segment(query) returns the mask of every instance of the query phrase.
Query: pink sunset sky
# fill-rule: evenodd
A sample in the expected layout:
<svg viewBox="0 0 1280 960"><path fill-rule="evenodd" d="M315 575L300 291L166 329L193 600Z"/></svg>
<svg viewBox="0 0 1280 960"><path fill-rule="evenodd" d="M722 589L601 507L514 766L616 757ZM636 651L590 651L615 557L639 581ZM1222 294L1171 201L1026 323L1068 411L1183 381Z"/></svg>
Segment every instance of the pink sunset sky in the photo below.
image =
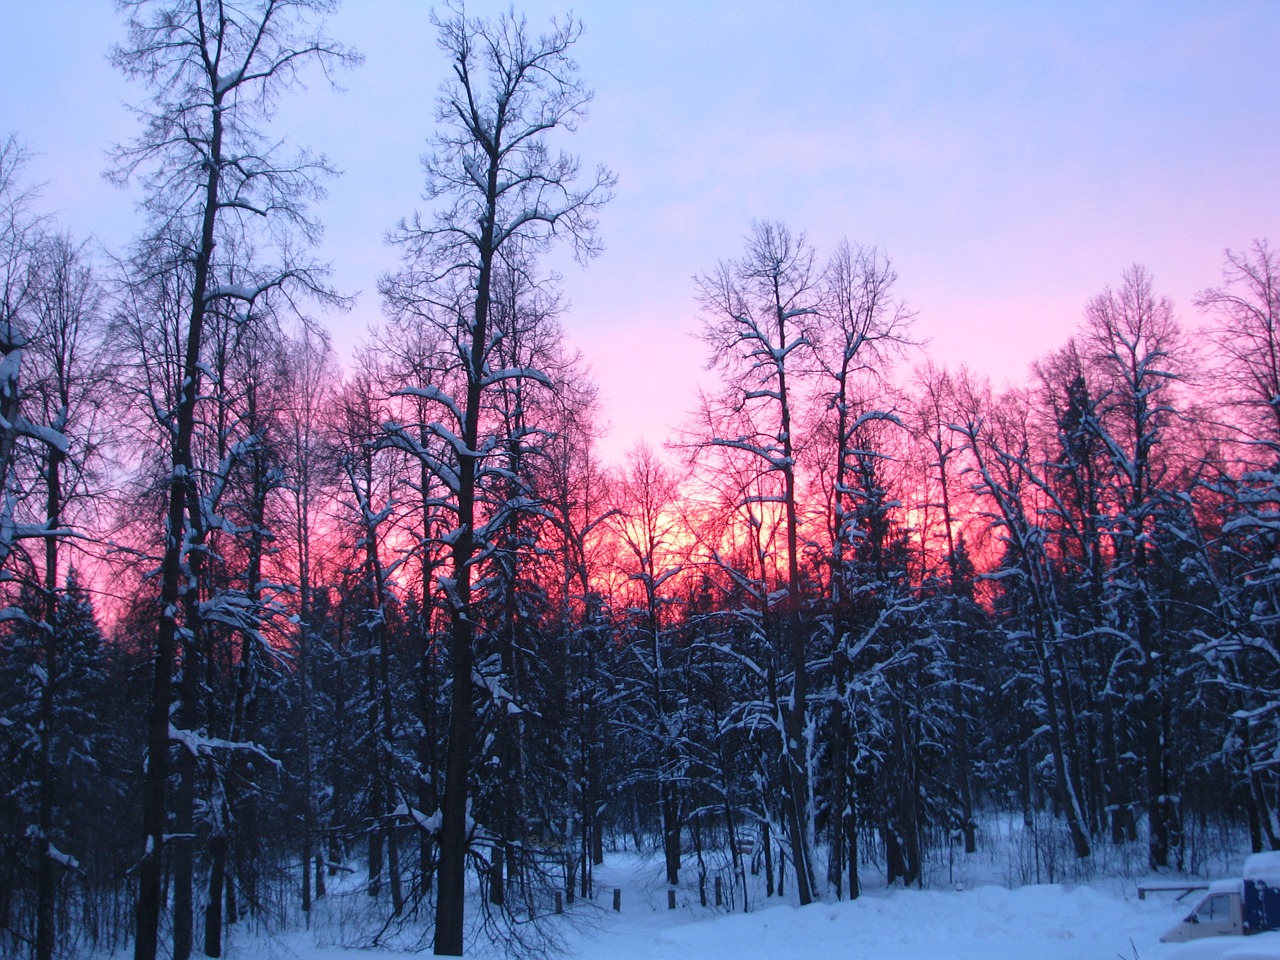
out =
<svg viewBox="0 0 1280 960"><path fill-rule="evenodd" d="M999 381L1021 379L1030 362L1071 335L1085 303L1135 262L1146 264L1188 328L1200 322L1191 299L1220 280L1223 251L1265 236L1280 244L1280 3L1266 1L1051 3L673 2L584 0L571 7L587 28L574 53L596 95L590 120L566 144L590 167L604 162L620 177L615 201L600 216L605 253L584 271L564 258L565 331L595 372L612 432L601 450L613 461L641 437L659 446L692 406L705 359L691 277L740 252L752 219L781 219L826 253L841 236L885 249L899 272L898 292L919 312L915 332L936 364L970 367ZM282 106L277 131L327 155L344 173L318 211L327 231L322 251L342 292L361 292L353 313L324 317L345 357L380 316L375 280L396 263L382 236L400 217L422 208L419 160L430 132L436 89L447 70L428 19L429 3L412 0L347 0L328 30L366 55L364 65L338 78L347 91L333 94L321 80ZM116 247L137 231L136 194L103 182L104 150L132 136L136 126L121 103L142 97L108 66L107 48L123 38L123 20L106 0L0 0L0 134L15 133L36 155L30 175L46 183L42 204L74 232ZM517 5L536 28L567 8L540 0ZM506 3L470 2L469 14L494 15Z"/></svg>

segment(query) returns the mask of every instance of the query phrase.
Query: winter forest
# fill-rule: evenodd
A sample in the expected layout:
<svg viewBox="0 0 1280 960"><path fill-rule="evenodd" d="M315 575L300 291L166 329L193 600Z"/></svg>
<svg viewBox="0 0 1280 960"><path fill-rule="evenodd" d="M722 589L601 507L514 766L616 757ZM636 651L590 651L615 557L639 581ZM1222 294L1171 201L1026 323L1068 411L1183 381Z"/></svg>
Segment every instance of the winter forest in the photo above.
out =
<svg viewBox="0 0 1280 960"><path fill-rule="evenodd" d="M135 87L137 124L113 149L109 175L141 203L147 226L126 248L101 251L41 211L39 164L16 131L0 141L0 953L39 959L127 950L138 960L222 955L228 928L300 924L335 888L360 889L369 944L394 931L441 955L460 955L480 938L522 955L552 948L535 918L594 893L594 872L610 849L655 850L669 884L747 911L763 893L799 902L858 898L864 883L925 885L930 865L979 846L983 818L1009 814L1037 837L1036 873L1085 878L1116 849L1140 850L1143 868L1171 876L1202 869L1205 850L1231 836L1256 851L1280 848L1280 256L1263 238L1240 238L1182 323L1146 268L1122 264L1084 308L1077 334L1038 360L1025 385L1003 389L925 356L914 333L909 281L871 237L817 249L798 226L764 219L745 225L741 246L694 264L702 348L716 382L663 450L637 445L620 465L600 460L598 390L557 320L566 282L546 262L559 250L588 263L600 248L596 217L618 186L610 169L580 162L572 138L592 96L572 57L582 26L438 8L432 20L449 63L423 162L423 197L406 196L378 286L384 318L344 370L320 321L347 305L315 257L313 208L333 170L272 129L277 107L304 83L319 97L360 55L324 30L331 0L124 0L127 29L110 58Z"/></svg>

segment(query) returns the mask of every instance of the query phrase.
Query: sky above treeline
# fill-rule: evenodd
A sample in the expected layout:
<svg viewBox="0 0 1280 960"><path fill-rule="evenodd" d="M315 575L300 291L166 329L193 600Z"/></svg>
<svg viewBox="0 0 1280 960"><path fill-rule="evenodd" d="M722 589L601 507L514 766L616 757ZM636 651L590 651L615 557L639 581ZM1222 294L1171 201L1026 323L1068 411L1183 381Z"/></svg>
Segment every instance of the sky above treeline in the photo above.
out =
<svg viewBox="0 0 1280 960"><path fill-rule="evenodd" d="M1073 333L1087 299L1119 281L1128 264L1144 263L1189 328L1198 324L1194 293L1220 282L1223 251L1265 236L1280 244L1280 69L1280 3L1264 0L1032 3L723 2L719 0L581 0L571 6L586 30L574 53L595 96L590 118L567 143L588 169L603 162L619 176L616 198L599 218L605 252L584 271L562 256L565 331L600 383L604 417L614 426L601 450L615 461L639 438L660 446L693 406L696 383L708 384L693 277L740 253L752 219L776 219L805 234L823 256L842 236L887 251L899 274L898 292L919 313L914 329L932 360L1016 383L1032 361ZM334 93L320 77L282 106L275 132L326 154L343 173L317 211L327 228L320 258L333 262L336 287L359 296L350 314L323 316L345 358L380 317L376 278L397 262L382 238L398 219L423 208L420 160L432 127L436 92L446 70L424 0L348 0L330 21L329 34L364 53L365 64L338 77L346 92ZM107 0L0 0L0 135L13 133L36 154L30 176L45 183L41 205L75 233L118 248L139 230L135 191L121 191L101 178L110 144L127 141L138 129L124 105L144 96L111 69L107 50L124 38L124 19ZM536 29L569 7L539 0L516 5ZM492 17L508 3L472 0L468 13Z"/></svg>

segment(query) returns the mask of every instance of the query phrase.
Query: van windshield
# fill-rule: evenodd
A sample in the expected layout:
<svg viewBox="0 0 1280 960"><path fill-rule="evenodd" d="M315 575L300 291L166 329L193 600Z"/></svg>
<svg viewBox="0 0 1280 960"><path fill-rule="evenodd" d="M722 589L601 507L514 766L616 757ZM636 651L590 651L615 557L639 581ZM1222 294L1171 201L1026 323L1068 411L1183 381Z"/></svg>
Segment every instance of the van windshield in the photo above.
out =
<svg viewBox="0 0 1280 960"><path fill-rule="evenodd" d="M1214 922L1229 921L1231 916L1229 894L1215 894L1205 899L1196 909L1190 919L1200 922Z"/></svg>

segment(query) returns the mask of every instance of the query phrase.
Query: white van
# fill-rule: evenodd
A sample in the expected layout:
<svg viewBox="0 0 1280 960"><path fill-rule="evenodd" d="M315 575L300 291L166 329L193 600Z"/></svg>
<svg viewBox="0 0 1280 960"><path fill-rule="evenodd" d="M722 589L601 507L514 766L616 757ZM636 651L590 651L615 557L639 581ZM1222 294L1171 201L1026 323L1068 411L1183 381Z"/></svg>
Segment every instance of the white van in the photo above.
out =
<svg viewBox="0 0 1280 960"><path fill-rule="evenodd" d="M1183 920L1161 937L1161 942L1180 942L1212 936L1253 934L1280 929L1280 851L1255 854L1247 858L1242 877L1214 882Z"/></svg>

